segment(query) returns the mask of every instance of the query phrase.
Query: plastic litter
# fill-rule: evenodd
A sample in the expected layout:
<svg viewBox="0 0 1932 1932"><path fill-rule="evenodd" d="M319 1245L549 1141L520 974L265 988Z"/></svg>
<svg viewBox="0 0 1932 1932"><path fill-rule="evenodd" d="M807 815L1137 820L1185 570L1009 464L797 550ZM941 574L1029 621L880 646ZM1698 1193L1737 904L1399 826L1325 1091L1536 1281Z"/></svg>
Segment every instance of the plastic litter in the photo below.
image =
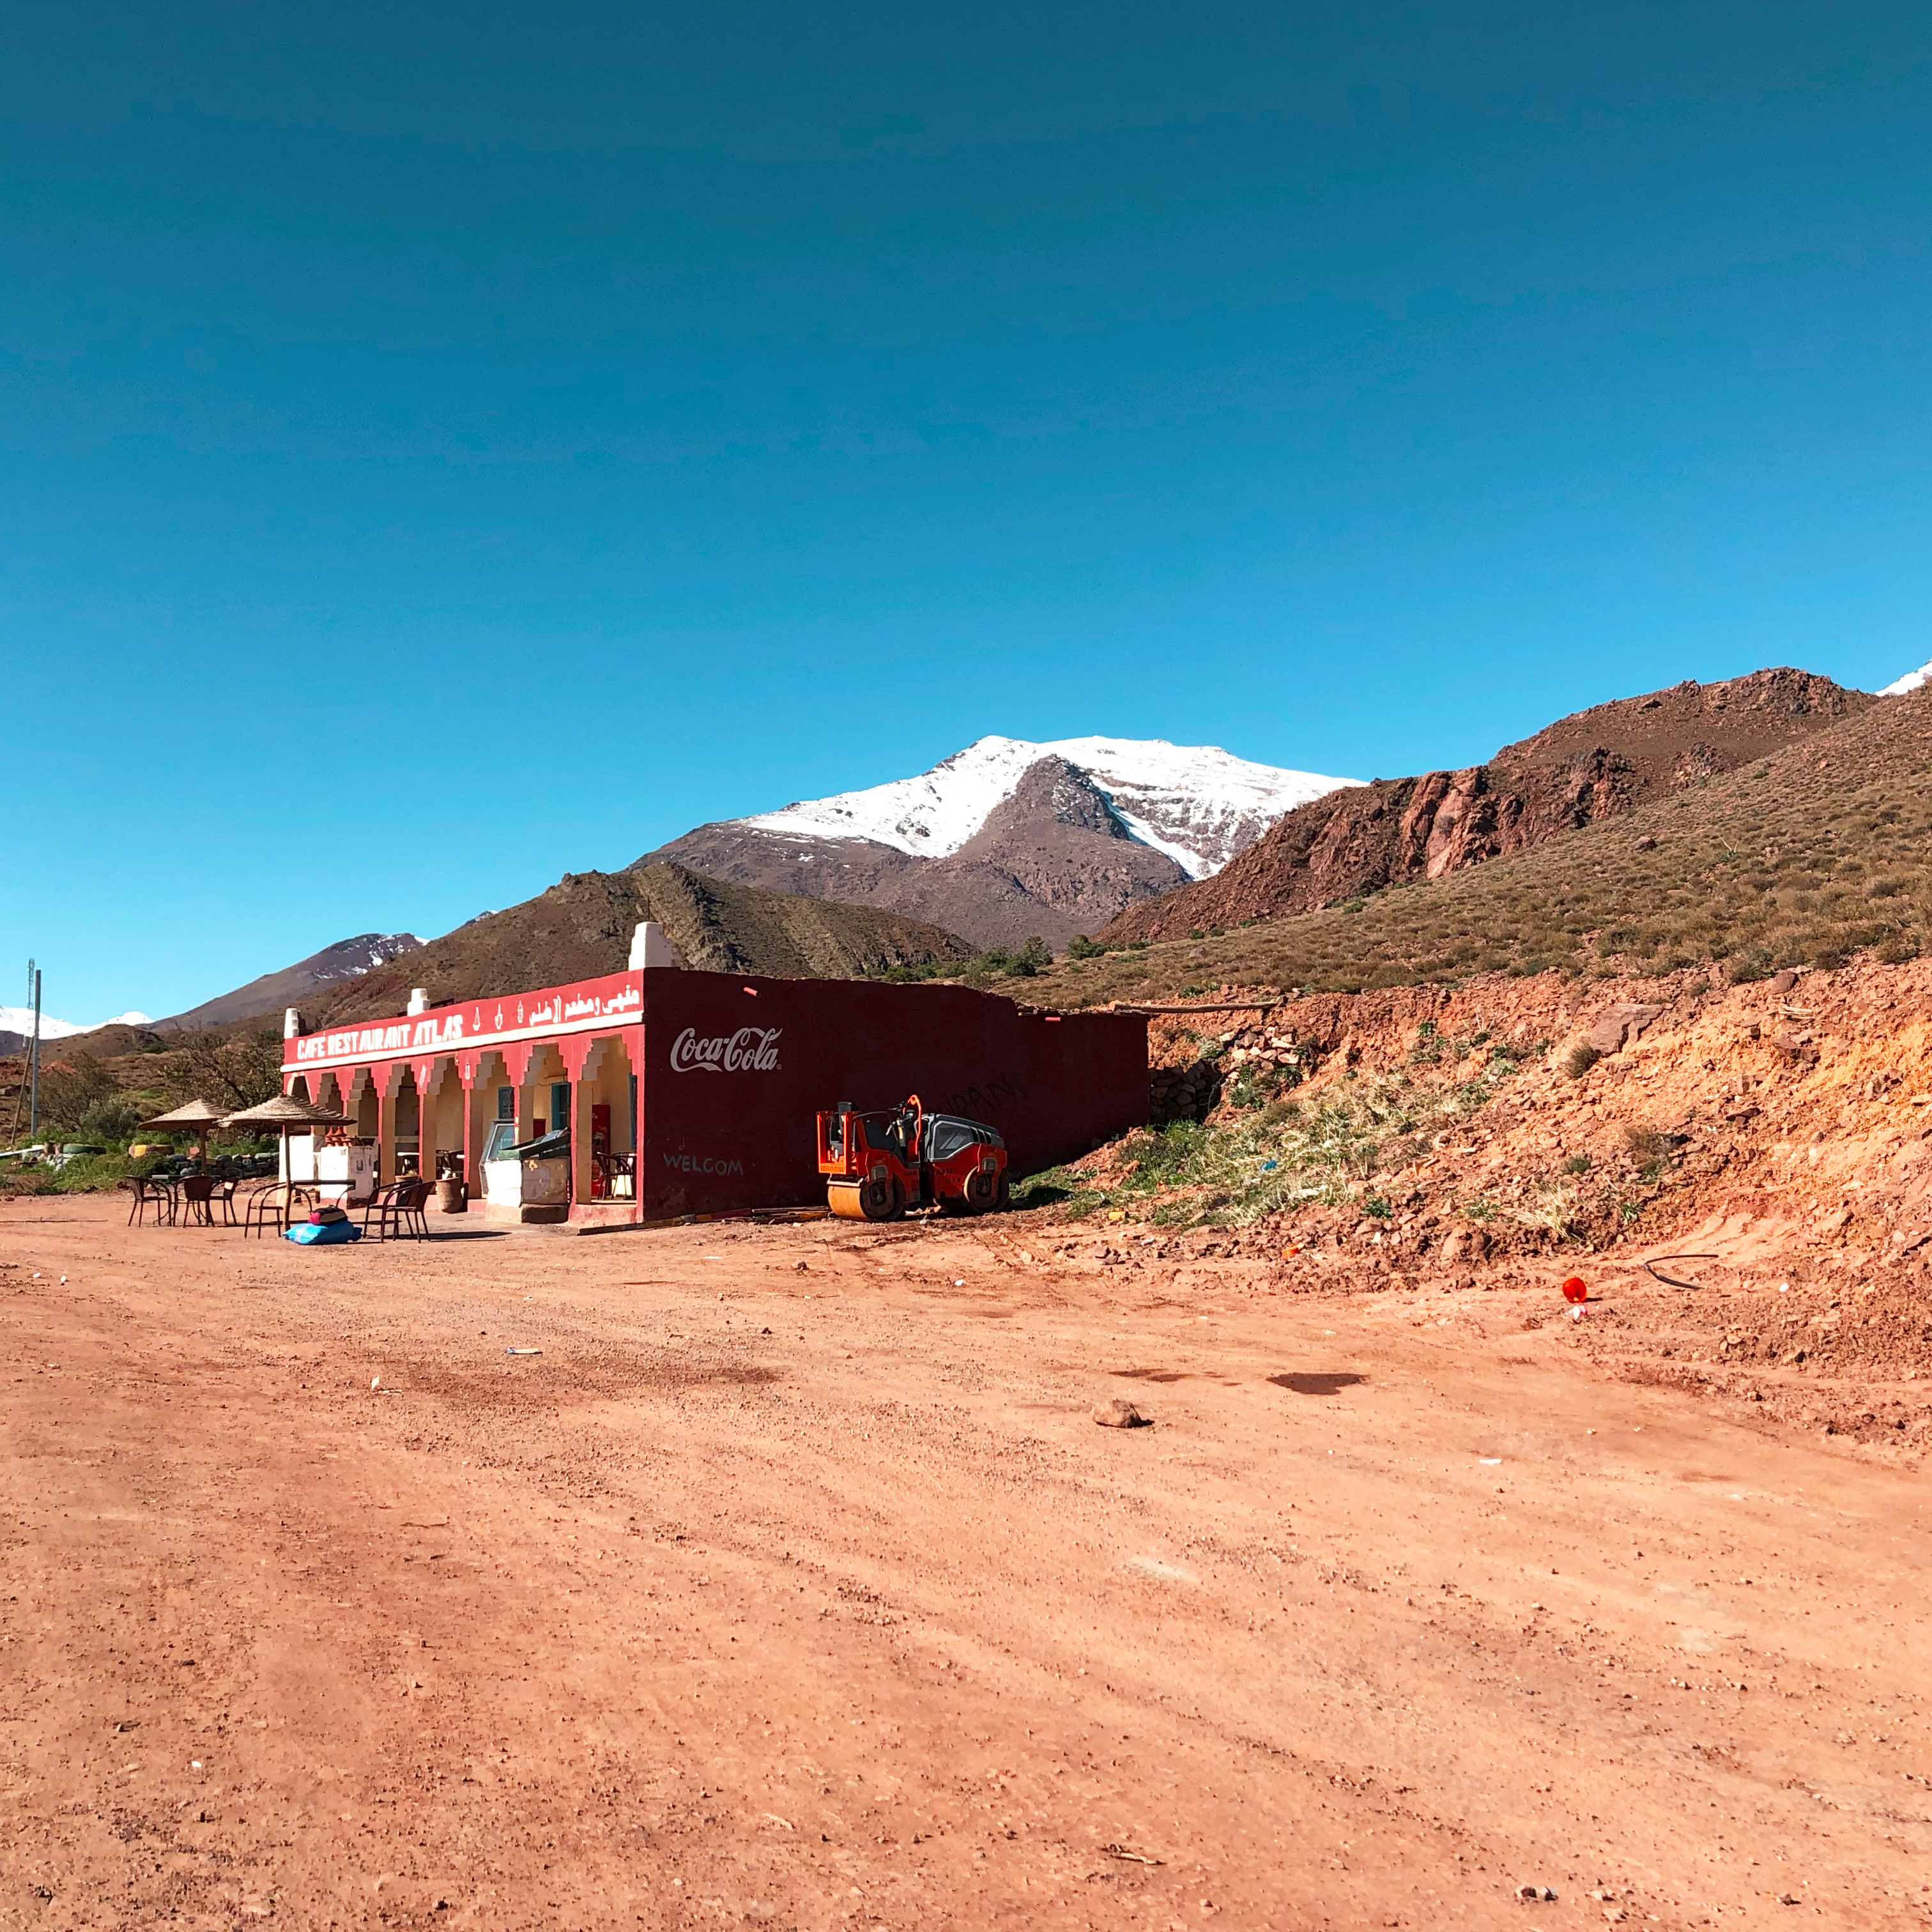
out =
<svg viewBox="0 0 1932 1932"><path fill-rule="evenodd" d="M541 1355L543 1352L540 1348L506 1348L506 1357L528 1357Z"/></svg>
<svg viewBox="0 0 1932 1932"><path fill-rule="evenodd" d="M312 1221L299 1223L285 1230L284 1238L300 1245L340 1245L361 1240L362 1229L354 1222L346 1220L332 1223L319 1224Z"/></svg>
<svg viewBox="0 0 1932 1932"><path fill-rule="evenodd" d="M1657 1280L1664 1284L1688 1289L1700 1289L1703 1284L1665 1274L1650 1260L1644 1260L1640 1264ZM1656 1262L1709 1261L1718 1259L1719 1256L1712 1253L1676 1253L1654 1257Z"/></svg>

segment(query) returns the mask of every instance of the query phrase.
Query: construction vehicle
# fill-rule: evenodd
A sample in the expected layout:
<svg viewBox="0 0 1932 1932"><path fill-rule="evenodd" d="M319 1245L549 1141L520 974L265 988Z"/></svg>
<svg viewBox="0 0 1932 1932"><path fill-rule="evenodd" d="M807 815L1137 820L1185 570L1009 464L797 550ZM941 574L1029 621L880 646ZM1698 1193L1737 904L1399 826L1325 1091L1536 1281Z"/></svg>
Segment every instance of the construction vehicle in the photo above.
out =
<svg viewBox="0 0 1932 1932"><path fill-rule="evenodd" d="M926 1113L916 1094L897 1108L859 1113L848 1101L817 1115L819 1172L827 1176L828 1202L834 1216L875 1222L897 1220L911 1208L934 1206L948 1213L983 1213L1004 1206L1008 1199L1007 1150L1000 1134L986 1124L956 1116Z"/></svg>

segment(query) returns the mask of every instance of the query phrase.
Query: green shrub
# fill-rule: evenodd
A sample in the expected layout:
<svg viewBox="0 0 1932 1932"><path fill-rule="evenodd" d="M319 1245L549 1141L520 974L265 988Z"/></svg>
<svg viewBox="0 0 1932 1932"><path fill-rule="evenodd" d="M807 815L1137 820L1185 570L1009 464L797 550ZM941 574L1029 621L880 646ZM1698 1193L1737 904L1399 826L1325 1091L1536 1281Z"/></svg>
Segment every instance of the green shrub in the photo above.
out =
<svg viewBox="0 0 1932 1932"><path fill-rule="evenodd" d="M96 1102L86 1110L75 1124L75 1138L86 1141L128 1142L151 1110L148 1106L128 1096L122 1095Z"/></svg>
<svg viewBox="0 0 1932 1932"><path fill-rule="evenodd" d="M0 1166L0 1192L34 1196L50 1196L110 1191L124 1178L152 1169L152 1160L131 1163L124 1153L77 1156L58 1168L37 1166L22 1168L10 1162Z"/></svg>

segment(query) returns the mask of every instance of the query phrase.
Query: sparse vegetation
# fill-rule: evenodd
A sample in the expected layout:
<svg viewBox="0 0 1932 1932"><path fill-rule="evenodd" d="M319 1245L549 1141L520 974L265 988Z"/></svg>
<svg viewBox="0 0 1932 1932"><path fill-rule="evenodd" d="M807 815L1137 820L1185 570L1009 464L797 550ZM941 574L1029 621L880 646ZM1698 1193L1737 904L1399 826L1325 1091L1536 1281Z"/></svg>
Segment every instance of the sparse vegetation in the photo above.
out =
<svg viewBox="0 0 1932 1932"><path fill-rule="evenodd" d="M16 1193L64 1193L109 1188L124 1175L152 1169L153 1158L130 1162L125 1153L131 1140L160 1138L139 1134L140 1123L195 1097L230 1111L257 1103L280 1091L281 1039L278 1030L264 1027L153 1036L135 1052L108 1059L77 1048L52 1051L43 1063L40 1090L39 1142L53 1148L76 1144L98 1145L104 1153L76 1157L58 1167L0 1162L0 1190ZM17 1058L8 1063L8 1077L0 1089L0 1126L16 1130L5 1145L25 1138L24 1063ZM251 1139L244 1144L252 1152L264 1144Z"/></svg>
<svg viewBox="0 0 1932 1932"><path fill-rule="evenodd" d="M957 980L980 988L1001 978L1035 976L1054 964L1052 952L1040 937L1029 938L1016 952L1002 948L990 949L966 960L933 961L885 968L869 976L893 983L919 982L935 980ZM1069 956L1082 959L1097 957L1106 950L1088 943L1088 951Z"/></svg>
<svg viewBox="0 0 1932 1932"><path fill-rule="evenodd" d="M1885 702L1765 760L1551 841L1528 852L1309 913L1187 940L1131 944L1063 978L1048 972L1041 992L1072 1004L1173 995L1184 984L1225 984L1345 992L1549 968L1641 976L1704 965L1732 984L1761 979L1786 966L1834 967L1864 950L1900 963L1932 946L1932 692ZM1654 848L1635 850L1639 836L1656 838Z"/></svg>
<svg viewBox="0 0 1932 1932"><path fill-rule="evenodd" d="M1398 1172L1428 1150L1436 1134L1475 1113L1516 1069L1508 1057L1494 1055L1474 1078L1424 1082L1406 1074L1343 1080L1306 1104L1283 1090L1243 1100L1237 1087L1228 1115L1204 1124L1186 1120L1131 1134L1109 1151L1106 1167L1058 1168L1036 1177L1015 1192L1021 1206L1058 1201L1073 1220L1114 1209L1167 1226L1237 1226L1296 1207L1357 1200L1364 1215L1384 1218L1394 1211L1388 1190L1369 1191L1364 1184L1379 1173Z"/></svg>
<svg viewBox="0 0 1932 1932"><path fill-rule="evenodd" d="M1676 1152L1676 1143L1668 1136L1654 1128L1632 1124L1623 1130L1622 1138L1626 1151L1637 1168L1640 1178L1647 1184L1654 1184L1668 1171Z"/></svg>

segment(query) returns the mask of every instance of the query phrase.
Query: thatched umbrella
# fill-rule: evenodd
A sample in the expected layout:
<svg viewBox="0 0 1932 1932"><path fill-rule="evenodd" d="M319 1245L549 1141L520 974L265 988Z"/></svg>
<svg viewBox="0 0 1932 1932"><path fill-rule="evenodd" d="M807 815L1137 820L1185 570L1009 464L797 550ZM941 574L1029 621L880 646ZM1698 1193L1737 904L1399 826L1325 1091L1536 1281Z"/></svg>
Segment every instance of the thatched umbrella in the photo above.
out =
<svg viewBox="0 0 1932 1932"><path fill-rule="evenodd" d="M298 1126L345 1125L347 1117L291 1096L280 1095L267 1101L224 1117L224 1126L275 1126L280 1128L282 1141L280 1176L284 1184L283 1203L284 1216L293 1192L288 1141L290 1132Z"/></svg>
<svg viewBox="0 0 1932 1932"><path fill-rule="evenodd" d="M142 1129L171 1131L196 1130L199 1135L198 1159L206 1164L210 1129L224 1118L221 1111L198 1097L164 1115L140 1123Z"/></svg>

